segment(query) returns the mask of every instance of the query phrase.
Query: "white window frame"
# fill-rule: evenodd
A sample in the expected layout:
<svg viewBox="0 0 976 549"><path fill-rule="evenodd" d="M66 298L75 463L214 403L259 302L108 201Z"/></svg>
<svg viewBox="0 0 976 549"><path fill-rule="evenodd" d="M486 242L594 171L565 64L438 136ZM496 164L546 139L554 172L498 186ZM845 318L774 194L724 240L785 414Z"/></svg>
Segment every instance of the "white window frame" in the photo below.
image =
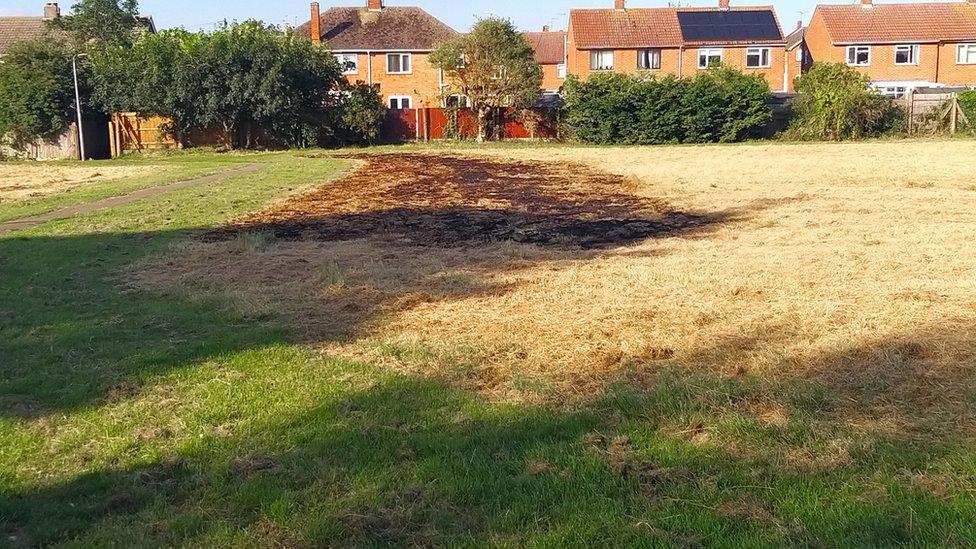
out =
<svg viewBox="0 0 976 549"><path fill-rule="evenodd" d="M853 67L863 67L870 66L873 56L872 47L867 45L852 45L846 47L846 55L845 60L847 65ZM857 57L859 50L865 50L867 54L867 61L863 63L857 63ZM854 55L852 56L852 51Z"/></svg>
<svg viewBox="0 0 976 549"><path fill-rule="evenodd" d="M610 71L614 70L615 59L614 50L593 50L590 54L590 67L591 71ZM607 55L609 58L609 66L605 63L601 63L601 61L606 61Z"/></svg>
<svg viewBox="0 0 976 549"><path fill-rule="evenodd" d="M342 75L355 75L359 74L359 56L355 53L336 53L334 56L342 68ZM351 68L346 68L350 62L354 66Z"/></svg>
<svg viewBox="0 0 976 549"><path fill-rule="evenodd" d="M746 56L745 67L751 69L755 69L770 68L771 66L772 49L768 47L755 46L746 48ZM753 55L759 55L759 64L754 66L749 66L749 57Z"/></svg>
<svg viewBox="0 0 976 549"><path fill-rule="evenodd" d="M390 109L400 110L401 109L412 109L414 105L412 98L412 96L394 95L396 96L389 96L387 99L387 107ZM409 106L403 108L403 100L407 101ZM393 100L397 101L398 106L395 109L393 106Z"/></svg>
<svg viewBox="0 0 976 549"><path fill-rule="evenodd" d="M560 79L567 79L567 66L564 62L557 65L557 77Z"/></svg>
<svg viewBox="0 0 976 549"><path fill-rule="evenodd" d="M386 53L386 70L387 74L400 75L408 75L413 73L412 53L400 52L394 53ZM390 71L392 57L393 58L399 58L400 71ZM407 70L403 70L404 60L406 60Z"/></svg>
<svg viewBox="0 0 976 549"><path fill-rule="evenodd" d="M956 63L960 65L971 65L976 64L976 43L968 43L964 44L958 44L957 47ZM965 61L964 58L964 51L965 53Z"/></svg>
<svg viewBox="0 0 976 549"><path fill-rule="evenodd" d="M698 51L698 69L703 70L711 68L714 64L714 62L709 60L711 58L717 57L719 66L724 62L724 48L700 48Z"/></svg>
<svg viewBox="0 0 976 549"><path fill-rule="evenodd" d="M647 48L645 49L638 50L638 70L650 71L655 70L660 70L662 65L662 49L658 48ZM647 56L650 66L642 67L641 62L643 56ZM652 61L656 60L656 64Z"/></svg>
<svg viewBox="0 0 976 549"><path fill-rule="evenodd" d="M896 45L894 48L894 55L895 65L904 66L912 66L919 65L920 61L920 45L916 44L905 44L903 45ZM908 51L910 58L910 62L898 62L897 58L901 51Z"/></svg>
<svg viewBox="0 0 976 549"><path fill-rule="evenodd" d="M462 94L453 94L446 96L443 100L443 108L450 108L449 103L452 99L456 100L456 108L471 108L471 103L469 97Z"/></svg>

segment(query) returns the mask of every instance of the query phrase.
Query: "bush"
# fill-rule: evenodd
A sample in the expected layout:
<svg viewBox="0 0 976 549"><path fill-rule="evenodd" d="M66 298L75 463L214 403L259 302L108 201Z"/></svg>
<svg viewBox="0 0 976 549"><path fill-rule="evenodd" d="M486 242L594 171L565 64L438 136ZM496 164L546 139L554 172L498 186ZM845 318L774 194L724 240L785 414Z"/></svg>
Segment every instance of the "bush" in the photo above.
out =
<svg viewBox="0 0 976 549"><path fill-rule="evenodd" d="M62 134L75 119L74 89L71 54L63 43L48 39L41 39L14 44L0 63L0 137L14 149L22 151L30 144L40 139L53 140ZM86 95L87 70L84 66L79 66L82 95Z"/></svg>
<svg viewBox="0 0 976 549"><path fill-rule="evenodd" d="M96 97L110 112L129 111L171 118L173 132L181 142L195 130L219 128L228 146L235 148L260 148L272 146L301 147L317 144L324 129L335 120L334 109L340 102L341 71L337 61L329 51L295 35L255 21L227 25L209 33L193 33L177 30L141 36L131 47L117 45L103 48L92 56L96 74Z"/></svg>
<svg viewBox="0 0 976 549"><path fill-rule="evenodd" d="M959 103L966 118L970 131L976 132L976 90L960 93L959 96Z"/></svg>
<svg viewBox="0 0 976 549"><path fill-rule="evenodd" d="M759 136L773 114L768 106L771 92L763 77L746 75L736 70L719 67L682 80L671 75L663 78L617 74L595 75L584 82L571 77L565 85L566 99L565 127L570 135L584 142L606 144L639 144L733 142Z"/></svg>
<svg viewBox="0 0 976 549"><path fill-rule="evenodd" d="M339 145L367 145L374 144L380 136L381 127L386 114L386 108L381 96L377 87L361 83L350 86L339 108L340 115L335 125L334 141Z"/></svg>
<svg viewBox="0 0 976 549"><path fill-rule="evenodd" d="M796 89L798 96L792 104L793 116L787 137L799 139L821 139L832 140L855 139L886 134L901 130L904 123L904 112L890 99L870 88L870 78L843 64L815 63L810 70L797 78Z"/></svg>

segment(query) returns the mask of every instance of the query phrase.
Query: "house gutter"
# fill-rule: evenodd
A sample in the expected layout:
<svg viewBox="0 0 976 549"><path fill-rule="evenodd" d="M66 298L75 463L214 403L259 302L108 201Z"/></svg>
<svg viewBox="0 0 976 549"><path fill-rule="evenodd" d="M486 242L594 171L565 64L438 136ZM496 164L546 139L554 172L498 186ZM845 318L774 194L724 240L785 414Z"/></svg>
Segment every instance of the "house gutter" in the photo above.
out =
<svg viewBox="0 0 976 549"><path fill-rule="evenodd" d="M679 53L678 74L678 78L682 78L683 74L683 59L684 47L682 44L679 48Z"/></svg>

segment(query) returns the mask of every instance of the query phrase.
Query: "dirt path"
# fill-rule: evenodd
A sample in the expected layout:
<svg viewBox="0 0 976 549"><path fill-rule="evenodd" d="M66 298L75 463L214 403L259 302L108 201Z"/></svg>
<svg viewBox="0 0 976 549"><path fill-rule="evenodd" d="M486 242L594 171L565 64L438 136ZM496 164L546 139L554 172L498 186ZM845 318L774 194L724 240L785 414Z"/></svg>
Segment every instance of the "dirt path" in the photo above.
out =
<svg viewBox="0 0 976 549"><path fill-rule="evenodd" d="M179 189L223 180L256 172L265 168L267 164L255 163L248 165L201 177L138 190L128 194L75 205L42 214L14 220L0 222L0 235L15 231L33 228L45 223L105 209L124 205L137 201L158 196L164 193Z"/></svg>

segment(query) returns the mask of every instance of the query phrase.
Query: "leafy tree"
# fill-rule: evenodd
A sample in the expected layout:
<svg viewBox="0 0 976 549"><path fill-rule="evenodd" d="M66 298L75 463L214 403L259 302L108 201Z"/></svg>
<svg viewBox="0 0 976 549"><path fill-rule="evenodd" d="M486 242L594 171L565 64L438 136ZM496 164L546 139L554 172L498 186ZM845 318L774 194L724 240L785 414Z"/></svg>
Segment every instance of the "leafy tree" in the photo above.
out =
<svg viewBox="0 0 976 549"><path fill-rule="evenodd" d="M72 34L78 47L101 46L112 44L131 44L137 35L136 30L139 26L138 17L138 0L81 0L72 6L71 14L52 22L55 26Z"/></svg>
<svg viewBox="0 0 976 549"><path fill-rule="evenodd" d="M141 114L170 117L177 137L184 141L194 130L218 128L230 147L305 146L318 142L323 129L329 127L342 96L337 93L342 78L338 62L326 49L262 23L251 21L226 26L212 33L189 33L185 31L171 31L139 37L131 48L115 45L93 55L96 77L97 98L111 110L130 110Z"/></svg>
<svg viewBox="0 0 976 549"><path fill-rule="evenodd" d="M335 139L338 144L352 144L363 145L374 144L380 136L380 129L386 113L386 108L377 87L361 83L354 85L350 85L344 96L340 109L341 114L336 125L337 134Z"/></svg>
<svg viewBox="0 0 976 549"><path fill-rule="evenodd" d="M39 139L53 140L62 134L75 119L75 100L71 57L65 45L57 40L39 39L13 44L0 65L0 134L14 149L25 150L28 145ZM82 65L80 82L84 85L87 80L86 70ZM83 88L82 93L88 94Z"/></svg>
<svg viewBox="0 0 976 549"><path fill-rule="evenodd" d="M450 92L467 96L476 112L478 120L478 141L484 141L487 136L489 118L494 109L505 107L521 108L531 104L539 97L542 81L542 69L535 60L533 48L508 19L486 18L477 22L471 32L450 40L438 46L429 58L434 66L444 70L448 80Z"/></svg>
<svg viewBox="0 0 976 549"><path fill-rule="evenodd" d="M903 114L890 99L870 88L870 79L854 69L839 63L815 63L810 70L796 79L796 90L798 94L792 105L794 117L787 135L794 138L839 140L860 138L885 133L899 126Z"/></svg>

